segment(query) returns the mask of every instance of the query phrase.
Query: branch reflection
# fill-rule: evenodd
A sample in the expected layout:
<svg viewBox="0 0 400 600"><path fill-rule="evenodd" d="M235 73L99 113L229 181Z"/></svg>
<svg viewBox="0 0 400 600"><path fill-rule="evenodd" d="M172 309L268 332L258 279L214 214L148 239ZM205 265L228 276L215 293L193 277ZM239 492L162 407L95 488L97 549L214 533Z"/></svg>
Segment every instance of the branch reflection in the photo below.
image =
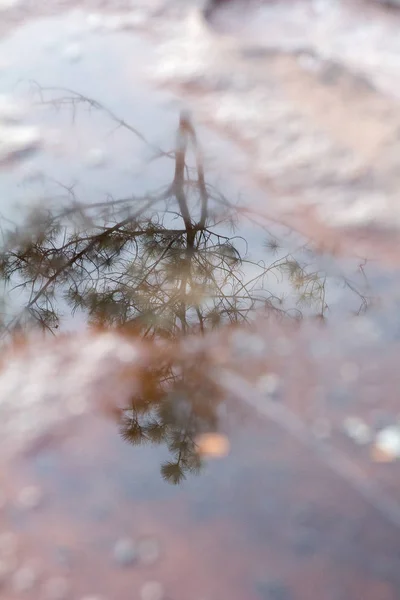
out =
<svg viewBox="0 0 400 600"><path fill-rule="evenodd" d="M155 340L174 340L189 333L201 335L225 324L242 324L251 321L255 315L273 315L287 319L301 319L305 313L325 320L329 311L327 296L328 275L310 264L314 262L312 251L305 243L300 246L298 259L294 252L285 252L266 218L239 207L214 186L206 181L203 157L194 127L188 116L182 113L179 120L176 144L173 152L159 152L173 162L173 177L163 189L136 196L86 203L77 198L72 188L68 190L68 202L59 207L54 203L31 210L22 224L14 227L4 222L3 250L0 256L0 272L12 304L17 293L24 299L23 309L9 318L6 310L1 324L4 337L24 329L38 328L52 335L64 323L66 314L80 313L88 323L105 327L122 327L143 338ZM122 412L120 420L121 435L132 444L166 444L171 459L160 467L165 480L177 485L190 473L198 473L202 466L195 439L201 433L218 430L219 408L223 398L218 386L204 377L205 366L201 360L189 365L166 356L164 362L143 372L141 393L135 395ZM250 241L237 234L242 218L253 224L254 234L264 241L264 255L254 259ZM369 307L369 297L344 275L339 283L357 298L357 312L363 312ZM65 104L73 103L94 102L77 95L63 99ZM138 133L121 120L120 125ZM94 108L103 109L97 102Z"/></svg>

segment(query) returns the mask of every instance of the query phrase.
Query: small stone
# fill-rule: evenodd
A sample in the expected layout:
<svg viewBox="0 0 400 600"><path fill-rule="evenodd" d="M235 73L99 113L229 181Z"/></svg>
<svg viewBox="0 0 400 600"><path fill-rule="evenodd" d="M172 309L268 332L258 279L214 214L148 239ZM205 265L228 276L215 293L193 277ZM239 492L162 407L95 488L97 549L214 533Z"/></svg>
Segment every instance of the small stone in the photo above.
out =
<svg viewBox="0 0 400 600"><path fill-rule="evenodd" d="M151 565L155 563L159 559L160 553L160 548L159 544L157 540L149 537L139 540L137 547L138 555L140 563L144 565Z"/></svg>
<svg viewBox="0 0 400 600"><path fill-rule="evenodd" d="M37 580L37 575L35 571L32 567L27 566L19 568L13 575L12 580L12 586L13 590L17 593L21 593L29 591L33 588Z"/></svg>
<svg viewBox="0 0 400 600"><path fill-rule="evenodd" d="M114 559L117 564L122 567L126 567L131 565L135 563L137 559L137 551L135 543L131 539L127 538L120 538L116 543L114 547L113 554Z"/></svg>
<svg viewBox="0 0 400 600"><path fill-rule="evenodd" d="M42 501L43 496L41 491L39 487L35 486L28 486L23 488L19 494L17 499L17 503L20 508L28 510L38 508Z"/></svg>
<svg viewBox="0 0 400 600"><path fill-rule="evenodd" d="M343 423L343 429L347 436L353 440L357 444L361 445L365 445L371 442L372 437L372 433L370 427L361 419L357 417L347 417Z"/></svg>
<svg viewBox="0 0 400 600"><path fill-rule="evenodd" d="M69 591L69 583L65 578L61 577L54 577L45 582L43 588L43 595L46 600L64 600L68 597Z"/></svg>
<svg viewBox="0 0 400 600"><path fill-rule="evenodd" d="M80 61L82 58L83 54L81 46L79 43L71 43L64 48L63 53L64 58L66 58L69 62L74 63Z"/></svg>
<svg viewBox="0 0 400 600"><path fill-rule="evenodd" d="M374 451L373 457L376 462L390 462L393 460L400 458L400 427L394 425L379 431L375 437L374 444ZM379 456L381 460L377 460Z"/></svg>
<svg viewBox="0 0 400 600"><path fill-rule="evenodd" d="M258 390L268 396L272 397L276 396L281 386L281 379L277 374L273 373L269 373L264 375L258 380L257 385Z"/></svg>
<svg viewBox="0 0 400 600"><path fill-rule="evenodd" d="M88 168L100 168L106 164L106 154L104 150L100 148L93 148L88 152L85 163Z"/></svg>
<svg viewBox="0 0 400 600"><path fill-rule="evenodd" d="M156 581L149 581L142 585L140 592L140 596L141 600L162 600L164 596L164 592L163 587L160 582Z"/></svg>

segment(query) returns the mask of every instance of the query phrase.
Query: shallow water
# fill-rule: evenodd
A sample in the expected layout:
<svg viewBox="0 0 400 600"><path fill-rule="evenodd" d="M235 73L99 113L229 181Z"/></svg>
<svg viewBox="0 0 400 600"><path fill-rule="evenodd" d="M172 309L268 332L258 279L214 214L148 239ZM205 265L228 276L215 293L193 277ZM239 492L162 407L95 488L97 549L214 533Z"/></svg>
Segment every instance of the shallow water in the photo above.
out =
<svg viewBox="0 0 400 600"><path fill-rule="evenodd" d="M3 354L0 381L1 460L0 575L5 597L52 599L137 596L143 600L225 598L287 600L365 598L389 600L399 598L399 558L400 492L397 482L400 443L398 395L399 283L398 270L377 259L372 243L362 244L354 232L345 254L338 230L328 238L299 226L277 204L273 189L252 177L248 148L215 126L214 113L205 114L200 101L212 97L202 79L183 96L179 84L153 89L163 63L157 51L176 26L174 11L148 22L146 13L122 12L120 16L78 12L34 19L10 31L0 44L5 61L0 74L1 227L2 329Z"/></svg>

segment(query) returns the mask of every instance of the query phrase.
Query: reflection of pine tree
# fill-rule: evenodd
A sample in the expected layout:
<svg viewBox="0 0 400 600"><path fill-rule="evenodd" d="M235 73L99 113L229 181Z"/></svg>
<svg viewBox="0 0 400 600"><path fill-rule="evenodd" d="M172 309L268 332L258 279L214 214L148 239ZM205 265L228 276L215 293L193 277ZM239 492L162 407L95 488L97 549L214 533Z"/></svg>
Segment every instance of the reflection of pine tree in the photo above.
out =
<svg viewBox="0 0 400 600"><path fill-rule="evenodd" d="M24 326L37 326L53 333L62 318L61 306L84 313L89 323L130 328L143 337L170 339L189 333L202 333L226 323L246 323L255 309L268 314L301 317L303 307L310 307L323 319L327 308L325 296L326 276L290 254L283 256L278 240L270 235L265 220L246 209L241 215L257 224L265 233L268 256L279 256L272 262L256 261L238 248L247 247L244 239L234 235L239 213L237 208L217 189L206 182L202 158L193 126L187 117L181 114L175 151L158 153L173 161L174 173L172 180L164 189L138 197L111 198L90 205L80 202L72 189L68 189L68 204L60 208L37 208L29 213L22 227L13 227L4 234L4 249L0 256L0 274L10 292L21 291L25 296L25 309L10 321L3 319L3 332L8 333ZM142 393L134 397L121 418L121 434L132 444L167 444L172 459L161 466L162 477L175 484L201 468L201 461L196 451L195 440L197 433L217 429L218 389L205 381L201 365L177 365L170 361L142 376ZM297 299L297 310L287 311L284 295L278 296L269 289L271 278L288 281ZM145 141L137 131L92 100L74 94L57 102L76 106L83 103L104 111L115 121ZM350 281L343 279L343 283L359 296L362 310L367 309L368 301ZM188 167L188 153L191 148L195 157L195 167ZM246 273L251 268L251 279Z"/></svg>
<svg viewBox="0 0 400 600"><path fill-rule="evenodd" d="M254 260L237 249L246 243L242 238L217 231L223 226L227 230L235 228L238 218L238 211L223 194L205 181L202 158L193 126L185 116L181 116L175 151L163 154L174 160L174 176L171 183L156 193L117 199L110 197L105 201L92 204L79 203L72 189L68 190L70 204L61 209L42 208L31 211L22 228L16 227L5 234L5 249L0 258L0 274L12 289L24 290L27 295L26 308L9 326L24 323L39 324L42 328L52 331L59 325L62 310L56 306L61 295L72 311L83 311L90 322L105 325L129 325L145 336L173 337L178 334L215 328L222 324L247 322L253 309L272 311L288 315L284 299L267 290L271 277L288 279L298 297L298 308L312 307L323 316L327 308L325 297L325 275L311 270L289 254L269 264ZM279 253L279 241L267 233L266 247L270 253ZM89 102L91 106L102 108L99 104L79 96L72 96L70 103ZM187 163L190 144L195 154L196 168L189 168ZM250 280L245 276L248 267L256 273ZM368 305L365 297L359 294L364 307ZM259 216L257 224L266 230ZM301 316L300 310L295 310L294 316Z"/></svg>
<svg viewBox="0 0 400 600"><path fill-rule="evenodd" d="M161 473L164 479L176 484L186 478L186 473L198 474L202 467L202 461L198 453L195 440L199 433L216 430L218 426L218 406L221 398L218 386L205 378L206 368L205 364L178 365L175 361L165 365L160 369L154 369L145 373L143 377L142 395L133 397L130 407L123 411L120 427L122 437L134 445L153 444L166 444L172 458L161 466Z"/></svg>

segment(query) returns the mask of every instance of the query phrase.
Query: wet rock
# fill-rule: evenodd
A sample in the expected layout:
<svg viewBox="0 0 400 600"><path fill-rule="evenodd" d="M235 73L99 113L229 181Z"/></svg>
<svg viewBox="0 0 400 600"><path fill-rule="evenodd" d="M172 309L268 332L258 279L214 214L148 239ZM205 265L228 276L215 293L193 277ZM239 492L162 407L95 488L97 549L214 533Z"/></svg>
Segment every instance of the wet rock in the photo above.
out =
<svg viewBox="0 0 400 600"><path fill-rule="evenodd" d="M113 550L113 557L116 564L121 567L127 567L132 565L136 562L138 557L137 548L134 542L129 538L120 538L116 543Z"/></svg>

